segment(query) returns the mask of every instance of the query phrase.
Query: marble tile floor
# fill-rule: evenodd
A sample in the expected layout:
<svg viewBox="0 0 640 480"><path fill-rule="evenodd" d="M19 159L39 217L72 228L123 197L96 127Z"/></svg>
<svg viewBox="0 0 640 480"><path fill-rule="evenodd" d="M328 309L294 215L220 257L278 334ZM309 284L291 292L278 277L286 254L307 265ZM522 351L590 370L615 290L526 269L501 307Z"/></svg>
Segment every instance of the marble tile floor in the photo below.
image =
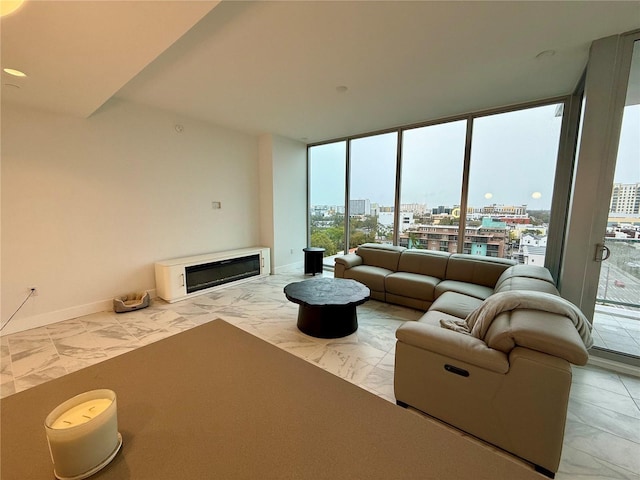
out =
<svg viewBox="0 0 640 480"><path fill-rule="evenodd" d="M640 356L640 308L623 308L597 304L596 307L593 322L593 329L592 334L595 346L627 354Z"/></svg>
<svg viewBox="0 0 640 480"><path fill-rule="evenodd" d="M122 314L107 312L90 315L27 331L0 337L0 398L4 397L93 364L130 351L217 318L221 318L275 345L379 396L394 403L393 382L395 331L404 321L416 320L423 312L371 300L358 308L359 330L348 337L327 340L309 337L297 331L296 324L298 306L287 301L283 293L284 286L291 282L311 278L298 271L275 275L171 304L156 298L148 309ZM575 367L560 470L556 476L557 480L606 479L640 479L640 378L616 373L589 365L585 367ZM331 276L333 272L325 272L323 276Z"/></svg>

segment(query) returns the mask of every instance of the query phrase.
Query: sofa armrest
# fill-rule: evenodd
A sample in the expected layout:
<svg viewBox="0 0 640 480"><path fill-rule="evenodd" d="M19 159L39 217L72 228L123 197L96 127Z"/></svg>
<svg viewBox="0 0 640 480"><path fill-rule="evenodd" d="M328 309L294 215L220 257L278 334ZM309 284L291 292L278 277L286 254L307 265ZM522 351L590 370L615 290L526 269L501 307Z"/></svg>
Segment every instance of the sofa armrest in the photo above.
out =
<svg viewBox="0 0 640 480"><path fill-rule="evenodd" d="M345 269L351 268L355 266L361 265L363 261L362 257L355 254L350 254L342 256L335 258L335 263L338 264L343 265Z"/></svg>
<svg viewBox="0 0 640 480"><path fill-rule="evenodd" d="M335 258L334 267L334 278L345 278L345 271L355 266L363 264L363 259L359 255L353 254L349 254Z"/></svg>
<svg viewBox="0 0 640 480"><path fill-rule="evenodd" d="M406 322L396 330L396 337L398 341L419 348L426 350L463 362L500 373L506 373L509 369L508 356L504 353L490 348L481 340L474 337L436 326L417 322Z"/></svg>

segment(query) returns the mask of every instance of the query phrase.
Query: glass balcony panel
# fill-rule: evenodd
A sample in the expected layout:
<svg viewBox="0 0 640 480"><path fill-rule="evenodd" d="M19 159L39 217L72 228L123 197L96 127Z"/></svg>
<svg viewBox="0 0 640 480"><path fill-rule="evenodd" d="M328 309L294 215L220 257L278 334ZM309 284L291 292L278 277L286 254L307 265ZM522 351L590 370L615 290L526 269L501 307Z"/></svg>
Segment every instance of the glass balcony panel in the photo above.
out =
<svg viewBox="0 0 640 480"><path fill-rule="evenodd" d="M640 356L640 235L634 230L628 231L639 238L620 238L621 230L617 230L619 238L609 237L605 238L605 245L610 249L610 257L602 263L599 281L593 333L595 346L631 355Z"/></svg>

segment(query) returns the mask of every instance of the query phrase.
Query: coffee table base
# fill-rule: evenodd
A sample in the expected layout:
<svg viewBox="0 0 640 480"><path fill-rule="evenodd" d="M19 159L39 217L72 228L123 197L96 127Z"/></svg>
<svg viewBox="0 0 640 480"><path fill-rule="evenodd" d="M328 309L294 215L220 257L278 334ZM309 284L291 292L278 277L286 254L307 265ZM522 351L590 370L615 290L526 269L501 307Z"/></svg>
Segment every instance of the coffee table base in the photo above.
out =
<svg viewBox="0 0 640 480"><path fill-rule="evenodd" d="M297 326L299 330L308 335L320 338L337 338L347 336L355 332L358 327L356 309L356 305L335 305L309 306L301 304L299 308Z"/></svg>

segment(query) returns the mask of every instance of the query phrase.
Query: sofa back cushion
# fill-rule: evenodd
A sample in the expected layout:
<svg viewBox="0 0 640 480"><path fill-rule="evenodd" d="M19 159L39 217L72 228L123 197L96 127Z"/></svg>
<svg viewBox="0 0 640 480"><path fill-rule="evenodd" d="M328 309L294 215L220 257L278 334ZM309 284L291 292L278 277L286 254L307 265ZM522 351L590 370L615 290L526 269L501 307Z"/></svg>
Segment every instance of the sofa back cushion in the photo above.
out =
<svg viewBox="0 0 640 480"><path fill-rule="evenodd" d="M452 254L449 258L445 278L448 280L453 280L481 285L492 288L494 288L499 278L503 273L507 269L515 264L515 262L507 259L478 256L466 254Z"/></svg>
<svg viewBox="0 0 640 480"><path fill-rule="evenodd" d="M496 293L515 290L525 290L542 292L559 295L552 276L547 268L531 265L514 265L504 271L496 282L495 289Z"/></svg>
<svg viewBox="0 0 640 480"><path fill-rule="evenodd" d="M548 293L556 295L560 295L554 284L538 279L526 277L512 277L498 283L495 289L495 293L516 290L524 290Z"/></svg>
<svg viewBox="0 0 640 480"><path fill-rule="evenodd" d="M356 254L363 258L363 265L367 265L384 268L393 271L397 271L398 264L401 254L406 248L397 246L367 243L358 247Z"/></svg>
<svg viewBox="0 0 640 480"><path fill-rule="evenodd" d="M451 253L445 252L417 249L409 249L402 252L399 262L397 270L403 272L413 273L430 276L440 279L444 279L449 258Z"/></svg>
<svg viewBox="0 0 640 480"><path fill-rule="evenodd" d="M514 278L528 278L546 282L555 286L555 282L548 269L544 267L531 265L524 265L520 264L518 265L514 265L506 269L499 278L496 283L495 288L498 289L502 283Z"/></svg>

